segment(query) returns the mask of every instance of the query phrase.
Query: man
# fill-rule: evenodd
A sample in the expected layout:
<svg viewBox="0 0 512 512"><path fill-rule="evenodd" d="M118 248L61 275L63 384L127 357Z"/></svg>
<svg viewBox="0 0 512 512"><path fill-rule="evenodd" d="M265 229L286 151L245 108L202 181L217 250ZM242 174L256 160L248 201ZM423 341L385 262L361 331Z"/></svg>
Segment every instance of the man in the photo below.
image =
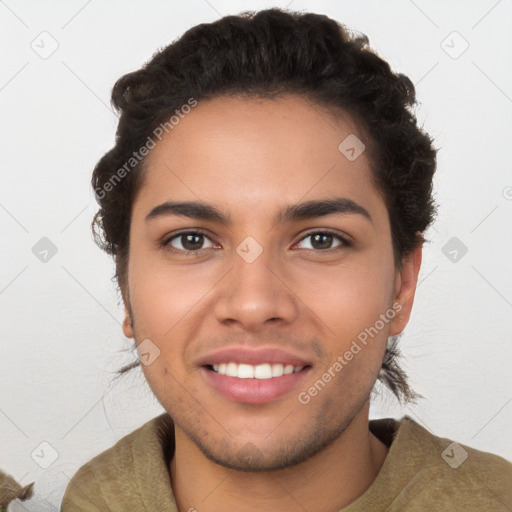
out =
<svg viewBox="0 0 512 512"><path fill-rule="evenodd" d="M432 182L437 154L428 135L418 128L411 107L415 104L414 87L406 76L393 74L388 64L366 47L367 39L351 37L346 29L323 15L292 13L273 9L224 19L192 28L179 40L160 51L142 69L121 78L113 89L112 102L121 113L115 147L98 162L92 178L100 209L93 222L98 243L115 258L117 278L125 306L124 335L135 340L145 378L167 413L155 418L80 468L66 490L61 510L162 511L246 511L511 510L512 465L504 459L433 435L409 418L369 421L369 400L378 377L401 399L415 398L397 361L396 341L410 318L421 260L423 233L433 220Z"/></svg>

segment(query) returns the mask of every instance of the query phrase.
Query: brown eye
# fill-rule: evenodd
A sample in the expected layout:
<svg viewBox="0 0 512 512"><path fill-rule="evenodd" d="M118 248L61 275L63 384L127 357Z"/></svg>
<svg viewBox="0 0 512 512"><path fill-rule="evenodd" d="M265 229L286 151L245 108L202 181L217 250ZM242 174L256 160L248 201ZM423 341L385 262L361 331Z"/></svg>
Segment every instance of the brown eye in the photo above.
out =
<svg viewBox="0 0 512 512"><path fill-rule="evenodd" d="M183 232L168 239L165 243L165 245L177 251L190 252L198 251L205 248L204 245L205 241L209 241L210 245L206 247L213 247L213 243L211 241L207 236L202 233L198 232Z"/></svg>
<svg viewBox="0 0 512 512"><path fill-rule="evenodd" d="M303 248L315 250L320 251L324 251L332 249L336 249L349 246L351 244L344 237L339 234L328 231L315 231L317 232L312 232L303 237L299 243L301 243L309 239L310 239L310 247L303 247ZM333 246L332 244L336 241L338 241L337 245Z"/></svg>

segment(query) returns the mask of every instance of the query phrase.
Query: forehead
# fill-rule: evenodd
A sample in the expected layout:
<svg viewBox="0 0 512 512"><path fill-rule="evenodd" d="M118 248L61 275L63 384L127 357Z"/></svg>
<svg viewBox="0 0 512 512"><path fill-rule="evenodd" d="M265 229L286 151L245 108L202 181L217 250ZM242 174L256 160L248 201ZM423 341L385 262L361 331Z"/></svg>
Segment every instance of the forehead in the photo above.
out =
<svg viewBox="0 0 512 512"><path fill-rule="evenodd" d="M263 204L289 204L302 200L344 195L357 202L383 202L373 183L368 153L364 148L364 136L350 117L342 112L333 112L302 97L290 95L273 99L245 99L237 97L222 97L200 102L190 112L182 117L146 157L144 175L138 197L145 205L174 199L185 200L201 200L246 209L249 213Z"/></svg>

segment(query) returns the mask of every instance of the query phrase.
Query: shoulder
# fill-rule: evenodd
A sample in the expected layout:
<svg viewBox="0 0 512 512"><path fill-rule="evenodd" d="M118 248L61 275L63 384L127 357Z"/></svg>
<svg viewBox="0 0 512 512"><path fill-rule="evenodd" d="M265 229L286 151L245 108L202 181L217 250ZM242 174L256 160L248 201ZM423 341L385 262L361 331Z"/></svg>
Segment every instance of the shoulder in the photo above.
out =
<svg viewBox="0 0 512 512"><path fill-rule="evenodd" d="M131 499L138 493L139 469L144 466L149 467L160 464L164 468L164 449L162 441L172 422L166 413L154 418L119 440L111 447L97 455L78 469L71 479L66 488L61 506L61 512L72 512L80 510L111 510L111 501L119 502L120 497Z"/></svg>
<svg viewBox="0 0 512 512"><path fill-rule="evenodd" d="M428 496L429 503L439 504L438 510L443 510L447 503L458 504L459 508L466 506L473 510L477 510L477 506L484 510L509 510L512 506L512 463L497 455L478 450L446 438L434 435L406 415L397 434L397 439L401 436L399 445L400 449L397 457L401 464L410 465L417 470L408 485L410 493L414 493L418 498L422 495Z"/></svg>

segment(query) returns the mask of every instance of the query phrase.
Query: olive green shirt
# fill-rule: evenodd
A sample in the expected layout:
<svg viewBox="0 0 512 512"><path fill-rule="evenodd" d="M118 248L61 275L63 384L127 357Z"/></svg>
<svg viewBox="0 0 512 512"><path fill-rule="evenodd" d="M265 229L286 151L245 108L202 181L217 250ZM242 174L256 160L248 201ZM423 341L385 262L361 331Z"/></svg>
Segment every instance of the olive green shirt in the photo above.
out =
<svg viewBox="0 0 512 512"><path fill-rule="evenodd" d="M343 508L342 512L384 511L423 512L465 511L512 512L512 464L502 457L468 447L433 435L406 415L401 421L390 419L370 420L369 429L390 448L381 470L369 488L355 501ZM174 450L174 436L173 421L165 412L119 440L115 445L93 458L78 470L68 484L62 501L61 512L108 512L178 512L171 487L168 466Z"/></svg>

